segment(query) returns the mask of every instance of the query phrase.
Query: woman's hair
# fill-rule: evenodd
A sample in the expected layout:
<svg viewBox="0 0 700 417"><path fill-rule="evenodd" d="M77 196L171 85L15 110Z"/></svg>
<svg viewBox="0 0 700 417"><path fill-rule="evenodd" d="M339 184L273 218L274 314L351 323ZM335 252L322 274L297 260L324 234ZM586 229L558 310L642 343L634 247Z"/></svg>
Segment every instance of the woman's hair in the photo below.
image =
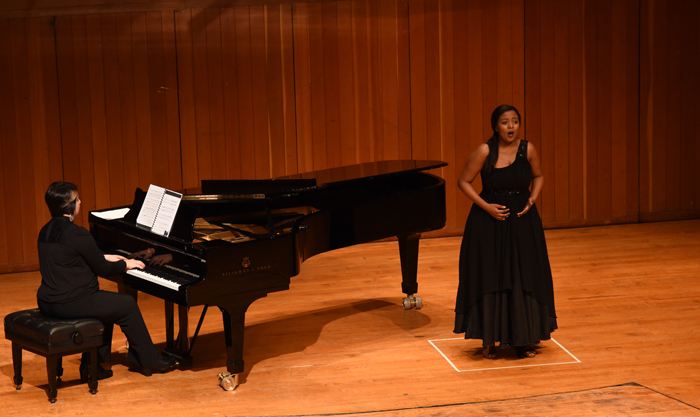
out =
<svg viewBox="0 0 700 417"><path fill-rule="evenodd" d="M52 217L59 217L65 214L71 214L75 211L78 194L78 189L75 184L67 182L53 182L48 188L45 194L45 201L48 207Z"/></svg>
<svg viewBox="0 0 700 417"><path fill-rule="evenodd" d="M489 148L489 153L484 164L483 170L488 176L492 173L498 158L498 150L499 136L497 129L498 120L503 113L510 111L515 111L520 121L521 118L519 112L514 106L508 105L500 105L492 112L491 119L491 125L493 132L493 134L490 139L486 142Z"/></svg>

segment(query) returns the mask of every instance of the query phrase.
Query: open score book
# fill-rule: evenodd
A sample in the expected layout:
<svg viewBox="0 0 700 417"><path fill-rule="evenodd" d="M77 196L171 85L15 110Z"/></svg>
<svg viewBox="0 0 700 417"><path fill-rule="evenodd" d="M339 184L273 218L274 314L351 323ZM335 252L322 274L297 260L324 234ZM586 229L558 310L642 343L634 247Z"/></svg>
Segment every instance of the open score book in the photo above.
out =
<svg viewBox="0 0 700 417"><path fill-rule="evenodd" d="M149 230L153 233L165 236L169 235L182 198L182 194L151 184L148 190L142 207L136 221L138 227Z"/></svg>

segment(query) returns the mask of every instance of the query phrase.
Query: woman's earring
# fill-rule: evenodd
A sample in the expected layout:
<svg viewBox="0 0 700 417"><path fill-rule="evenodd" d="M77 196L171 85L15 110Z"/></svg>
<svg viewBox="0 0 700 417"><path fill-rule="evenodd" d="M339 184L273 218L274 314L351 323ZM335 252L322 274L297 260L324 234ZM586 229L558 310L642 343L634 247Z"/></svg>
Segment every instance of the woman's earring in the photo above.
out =
<svg viewBox="0 0 700 417"><path fill-rule="evenodd" d="M69 217L70 221L73 222L74 218L75 217L71 214Z"/></svg>

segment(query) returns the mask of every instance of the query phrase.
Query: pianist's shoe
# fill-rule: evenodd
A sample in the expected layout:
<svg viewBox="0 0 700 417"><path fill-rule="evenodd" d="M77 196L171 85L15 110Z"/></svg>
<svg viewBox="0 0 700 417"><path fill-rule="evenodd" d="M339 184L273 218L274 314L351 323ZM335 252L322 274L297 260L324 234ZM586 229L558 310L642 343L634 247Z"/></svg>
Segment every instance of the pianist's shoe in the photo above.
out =
<svg viewBox="0 0 700 417"><path fill-rule="evenodd" d="M169 356L165 356L159 355L158 359L155 364L148 368L144 367L139 367L134 365L135 368L139 369L142 374L148 377L155 373L163 373L167 372L177 365L177 361L175 357Z"/></svg>

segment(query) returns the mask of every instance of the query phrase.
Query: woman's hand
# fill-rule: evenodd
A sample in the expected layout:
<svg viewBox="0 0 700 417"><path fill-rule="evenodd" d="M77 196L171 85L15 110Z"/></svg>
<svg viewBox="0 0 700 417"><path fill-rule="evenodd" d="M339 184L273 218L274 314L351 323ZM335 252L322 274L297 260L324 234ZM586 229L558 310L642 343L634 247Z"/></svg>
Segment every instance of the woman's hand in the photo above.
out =
<svg viewBox="0 0 700 417"><path fill-rule="evenodd" d="M136 269L134 268L141 269L145 268L145 264L142 261L133 259L124 259L126 263L127 267L127 270Z"/></svg>
<svg viewBox="0 0 700 417"><path fill-rule="evenodd" d="M493 217L498 220L504 221L509 215L509 209L505 206L493 203L488 205L487 212Z"/></svg>
<svg viewBox="0 0 700 417"><path fill-rule="evenodd" d="M107 261L112 262L116 262L120 260L126 260L123 256L110 254L105 254L104 256Z"/></svg>
<svg viewBox="0 0 700 417"><path fill-rule="evenodd" d="M523 215L527 213L534 204L534 201L532 197L528 198L528 201L524 208L521 212L517 214L518 217L522 217Z"/></svg>

